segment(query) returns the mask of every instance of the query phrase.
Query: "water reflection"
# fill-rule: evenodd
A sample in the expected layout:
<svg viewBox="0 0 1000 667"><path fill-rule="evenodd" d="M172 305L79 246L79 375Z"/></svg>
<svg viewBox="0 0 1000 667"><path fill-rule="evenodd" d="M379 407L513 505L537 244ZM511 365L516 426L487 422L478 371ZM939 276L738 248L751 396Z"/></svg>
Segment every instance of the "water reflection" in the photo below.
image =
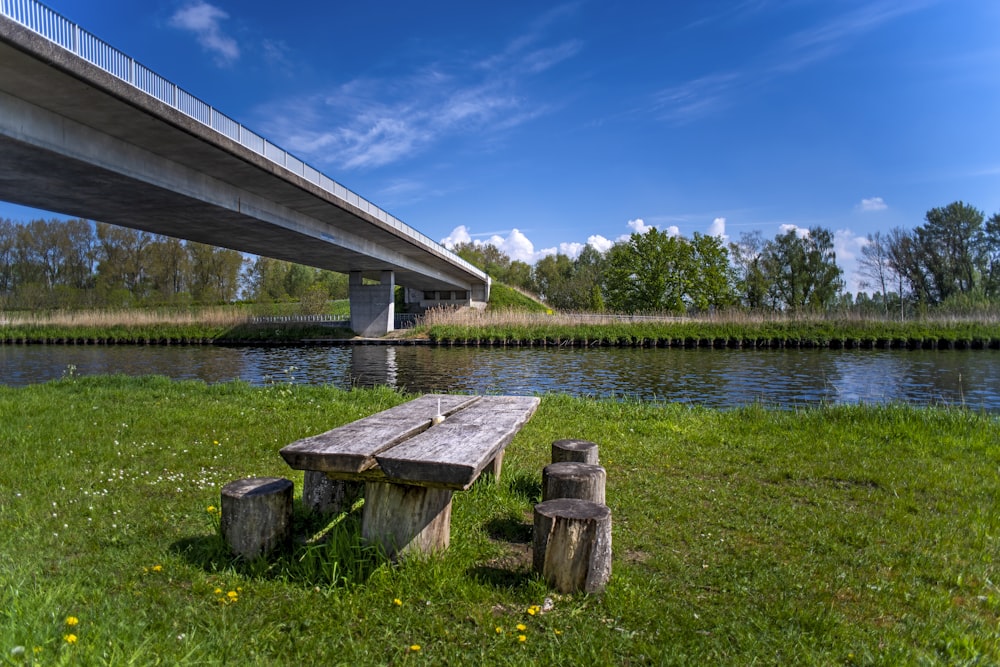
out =
<svg viewBox="0 0 1000 667"><path fill-rule="evenodd" d="M948 403L1000 411L1000 351L790 350L752 351L699 349L578 349L484 348L374 345L353 347L231 348L207 347L55 346L0 346L0 384L20 385L60 378L71 365L81 375L120 373L133 375L152 374L217 383L238 378L254 384L290 382L333 385L341 387L386 385L411 392L445 391L520 394L558 392L597 397L630 397L724 407L757 401L770 405L792 406L809 404L902 401L923 404Z"/></svg>

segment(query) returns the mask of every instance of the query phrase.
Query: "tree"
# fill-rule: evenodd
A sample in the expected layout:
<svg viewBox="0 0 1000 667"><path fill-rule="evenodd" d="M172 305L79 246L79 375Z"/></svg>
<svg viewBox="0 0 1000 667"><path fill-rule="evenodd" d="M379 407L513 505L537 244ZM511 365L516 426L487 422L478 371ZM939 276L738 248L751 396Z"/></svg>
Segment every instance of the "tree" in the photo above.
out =
<svg viewBox="0 0 1000 667"><path fill-rule="evenodd" d="M690 242L692 253L691 269L686 281L686 297L691 306L698 311L706 311L710 309L728 306L735 302L735 277L729 261L727 248L718 237L700 234L695 232Z"/></svg>
<svg viewBox="0 0 1000 667"><path fill-rule="evenodd" d="M861 256L858 262L858 269L860 274L864 279L861 284L864 287L874 287L881 296L885 314L888 314L888 289L894 278L889 252L888 239L879 232L875 232L867 235L867 243L861 248Z"/></svg>
<svg viewBox="0 0 1000 667"><path fill-rule="evenodd" d="M183 242L175 238L159 236L147 247L147 274L151 293L161 301L167 303L175 303L188 289L191 282L191 261L188 250Z"/></svg>
<svg viewBox="0 0 1000 667"><path fill-rule="evenodd" d="M767 303L767 296L769 291L761 260L765 244L761 231L743 232L738 243L730 243L730 256L733 264L735 283L735 287L744 305L752 309L764 308Z"/></svg>
<svg viewBox="0 0 1000 667"><path fill-rule="evenodd" d="M239 281L243 260L242 254L237 251L215 247L190 241L187 246L191 258L192 270L192 279L191 292L196 301L204 304L234 301L238 295L240 283Z"/></svg>
<svg viewBox="0 0 1000 667"><path fill-rule="evenodd" d="M1000 213L996 213L987 221L984 231L984 238L982 246L984 276L983 276L985 292L988 297L994 300L1000 299Z"/></svg>
<svg viewBox="0 0 1000 667"><path fill-rule="evenodd" d="M836 263L832 232L820 227L813 227L803 235L794 229L779 235L765 245L761 258L761 262L769 288L768 298L773 306L792 310L806 308L820 310L833 306L843 286L842 271Z"/></svg>
<svg viewBox="0 0 1000 667"><path fill-rule="evenodd" d="M675 237L654 228L642 234L633 233L628 241L616 244L609 252L604 282L608 306L613 310L625 312L683 312L685 308L685 278L689 273L693 252L690 244L680 237Z"/></svg>
<svg viewBox="0 0 1000 667"><path fill-rule="evenodd" d="M130 294L133 300L141 299L145 296L146 250L153 241L153 235L148 232L101 223L96 223L98 268L97 273L98 289L107 297L120 306L123 296L110 296L114 294Z"/></svg>
<svg viewBox="0 0 1000 667"><path fill-rule="evenodd" d="M573 298L571 282L573 274L573 262L568 256L561 253L553 255L548 255L537 261L533 269L532 290L537 294L548 304L555 308L568 310L575 309L576 305Z"/></svg>
<svg viewBox="0 0 1000 667"><path fill-rule="evenodd" d="M934 302L940 303L957 294L969 294L978 287L978 269L981 265L983 212L958 200L942 208L931 209L925 216L926 224L915 228L921 263L932 279L929 295Z"/></svg>

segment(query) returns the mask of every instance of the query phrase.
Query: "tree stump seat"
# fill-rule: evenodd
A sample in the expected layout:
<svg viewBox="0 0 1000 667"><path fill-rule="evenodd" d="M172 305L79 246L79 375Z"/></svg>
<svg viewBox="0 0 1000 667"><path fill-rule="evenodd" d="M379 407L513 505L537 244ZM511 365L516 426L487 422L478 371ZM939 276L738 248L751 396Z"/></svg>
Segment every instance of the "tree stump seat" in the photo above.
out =
<svg viewBox="0 0 1000 667"><path fill-rule="evenodd" d="M604 504L606 500L606 472L604 468L598 465L566 461L562 461L545 466L542 473L542 502L558 498L575 498Z"/></svg>
<svg viewBox="0 0 1000 667"><path fill-rule="evenodd" d="M275 550L287 547L291 539L293 484L289 479L270 477L235 480L225 485L221 492L221 513L220 526L223 537L235 555L249 560L266 555Z"/></svg>
<svg viewBox="0 0 1000 667"><path fill-rule="evenodd" d="M330 479L365 483L365 501L362 517L362 539L378 546L392 559L409 552L426 553L446 549L450 540L450 520L452 492L470 488L484 470L498 476L504 448L533 414L540 401L537 397L495 396L427 395L321 434L302 439L281 449L280 453L291 468L322 473Z"/></svg>
<svg viewBox="0 0 1000 667"><path fill-rule="evenodd" d="M597 444L590 441L578 439L562 439L553 442L551 448L551 463L568 462L574 462L595 465L599 465L599 449Z"/></svg>
<svg viewBox="0 0 1000 667"><path fill-rule="evenodd" d="M562 593L584 592L595 593L604 589L611 575L612 548L611 541L611 512L605 505L582 499L559 498L538 503L534 508L533 567L551 587Z"/></svg>

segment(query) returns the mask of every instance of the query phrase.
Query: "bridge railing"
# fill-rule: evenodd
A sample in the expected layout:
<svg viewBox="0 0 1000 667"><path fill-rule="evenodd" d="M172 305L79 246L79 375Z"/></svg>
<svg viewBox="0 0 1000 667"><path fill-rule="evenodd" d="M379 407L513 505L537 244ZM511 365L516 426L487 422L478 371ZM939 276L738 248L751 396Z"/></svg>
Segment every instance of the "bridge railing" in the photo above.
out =
<svg viewBox="0 0 1000 667"><path fill-rule="evenodd" d="M37 0L0 0L0 13L167 105L196 120L342 200L356 207L422 244L438 250L475 275L486 276L482 271L374 204L346 188L308 164L232 119L61 15Z"/></svg>

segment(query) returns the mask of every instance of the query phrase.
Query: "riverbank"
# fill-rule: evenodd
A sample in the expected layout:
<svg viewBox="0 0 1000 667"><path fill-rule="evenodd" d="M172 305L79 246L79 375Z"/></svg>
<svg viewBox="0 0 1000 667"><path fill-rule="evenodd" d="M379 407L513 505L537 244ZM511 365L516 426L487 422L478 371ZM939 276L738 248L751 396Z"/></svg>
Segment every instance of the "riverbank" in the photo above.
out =
<svg viewBox="0 0 1000 667"><path fill-rule="evenodd" d="M501 485L479 485L455 496L450 551L436 558L390 566L357 545L357 511L328 526L297 513L297 531L306 539L326 534L328 539L300 543L293 554L266 564L236 564L223 553L217 533L218 490L229 480L258 474L302 478L284 465L276 451L289 442L402 402L407 397L385 389L349 391L283 383L255 389L241 383L209 385L156 378L72 378L18 389L0 387L0 439L3 443L0 490L0 651L12 664L164 662L183 664L413 663L418 664L947 664L1000 662L1000 578L992 554L998 553L1000 476L1000 425L994 417L968 410L853 406L778 412L756 407L721 412L652 402L605 402L546 395L536 415L508 448ZM553 439L577 436L600 443L614 525L614 571L604 596L553 596L529 572L530 513Z"/></svg>
<svg viewBox="0 0 1000 667"><path fill-rule="evenodd" d="M980 319L930 318L902 322L875 319L777 316L768 317L670 318L647 317L627 318L605 315L567 315L505 311L469 312L433 312L417 320L416 326L375 339L360 339L341 324L300 321L290 317L263 322L243 311L205 317L184 313L182 317L139 318L126 312L94 320L32 319L0 324L0 344L141 345L254 345L411 344L484 346L631 347L758 349L805 348L854 349L1000 349L1000 321L992 317Z"/></svg>

